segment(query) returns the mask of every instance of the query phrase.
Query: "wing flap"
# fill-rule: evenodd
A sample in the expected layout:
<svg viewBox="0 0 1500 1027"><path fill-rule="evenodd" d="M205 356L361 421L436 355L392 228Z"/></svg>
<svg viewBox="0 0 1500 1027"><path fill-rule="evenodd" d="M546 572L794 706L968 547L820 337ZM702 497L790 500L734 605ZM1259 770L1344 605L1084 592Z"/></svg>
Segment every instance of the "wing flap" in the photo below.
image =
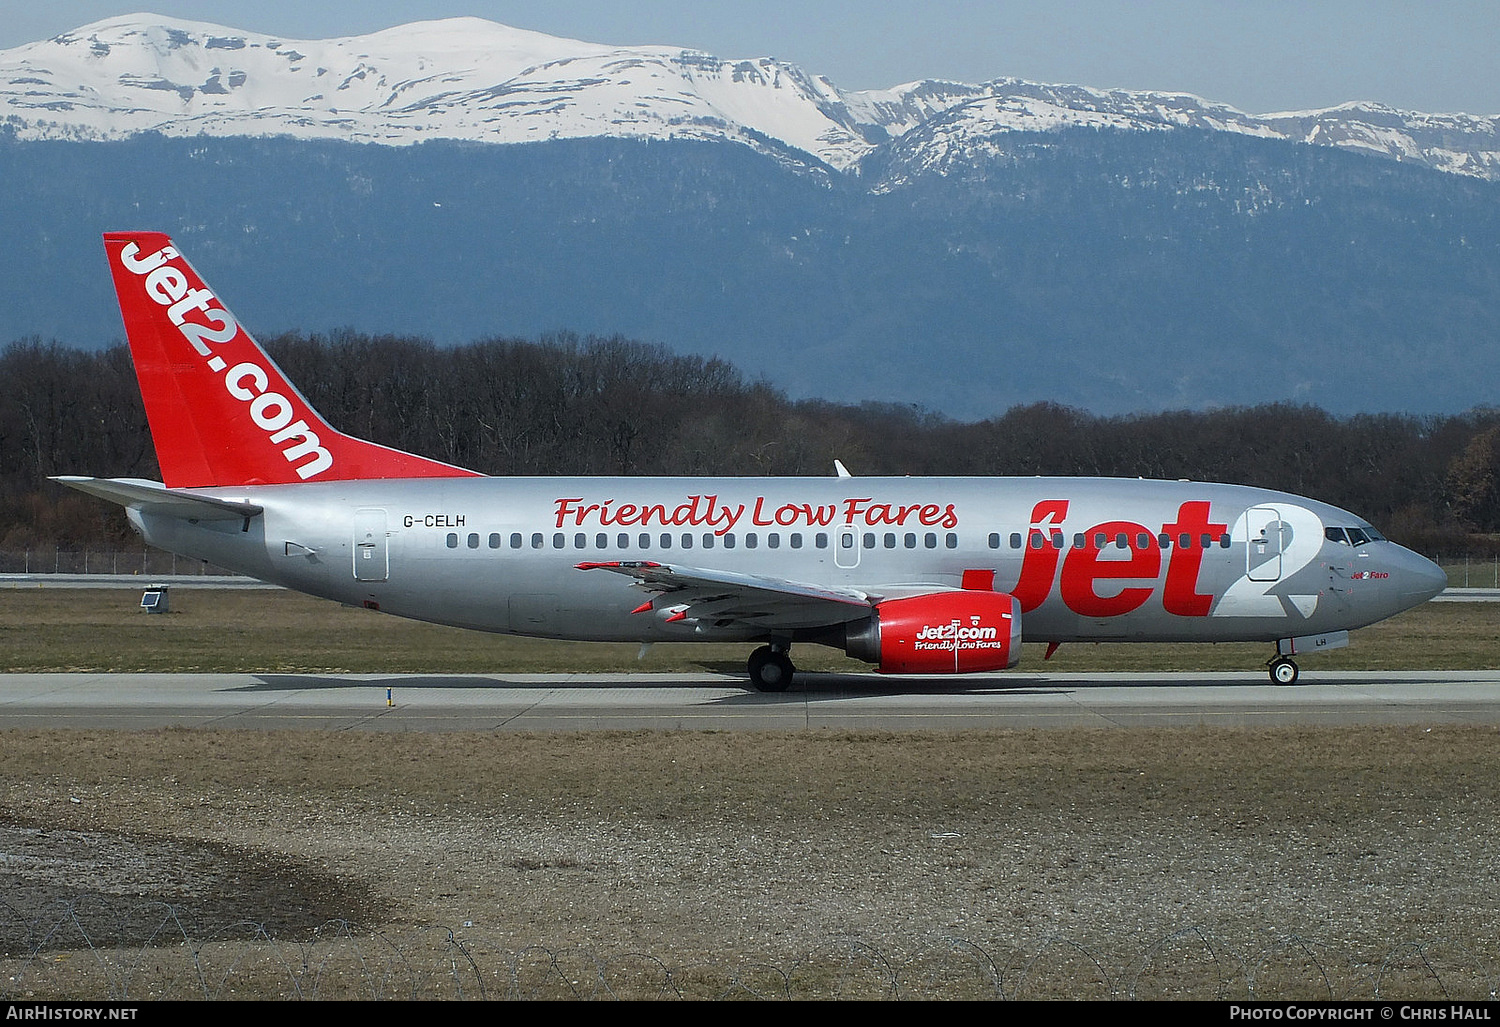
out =
<svg viewBox="0 0 1500 1027"><path fill-rule="evenodd" d="M750 623L768 630L823 627L858 620L870 616L873 596L861 590L808 584L772 577L645 561L597 561L577 564L579 570L603 570L631 577L638 586L654 595L653 599L636 608L636 612L671 609L671 620Z"/></svg>

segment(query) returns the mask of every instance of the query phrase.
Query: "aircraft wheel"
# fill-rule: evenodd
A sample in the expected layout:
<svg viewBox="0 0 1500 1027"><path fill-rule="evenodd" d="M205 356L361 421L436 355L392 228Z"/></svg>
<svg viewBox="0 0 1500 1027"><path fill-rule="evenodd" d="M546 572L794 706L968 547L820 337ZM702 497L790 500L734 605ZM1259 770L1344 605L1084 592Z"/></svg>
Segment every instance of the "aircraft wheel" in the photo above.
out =
<svg viewBox="0 0 1500 1027"><path fill-rule="evenodd" d="M1297 682L1299 675L1299 668L1291 658L1281 657L1272 661L1269 665L1269 672L1273 684L1290 686Z"/></svg>
<svg viewBox="0 0 1500 1027"><path fill-rule="evenodd" d="M752 653L748 661L748 670L751 683L757 690L767 692L783 692L791 685L795 669L786 652L774 649L770 646L762 646Z"/></svg>

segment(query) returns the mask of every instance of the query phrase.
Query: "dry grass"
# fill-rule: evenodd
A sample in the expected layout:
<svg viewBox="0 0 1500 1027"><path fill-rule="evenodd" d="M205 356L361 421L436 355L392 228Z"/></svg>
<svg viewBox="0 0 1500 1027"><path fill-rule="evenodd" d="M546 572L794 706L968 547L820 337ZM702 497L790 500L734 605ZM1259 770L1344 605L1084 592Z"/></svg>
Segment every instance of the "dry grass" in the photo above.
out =
<svg viewBox="0 0 1500 1027"><path fill-rule="evenodd" d="M254 937L208 951L234 965L232 996L285 996L290 979L273 954L326 952L314 930L332 916L352 919L367 957L397 945L405 962L436 957L430 947L451 928L499 992L526 958L565 952L564 963L622 968L633 960L682 970L674 988L777 969L803 997L868 994L847 981L852 947L900 966L910 995L919 969L929 994L1112 997L1482 997L1500 965L1493 869L1500 861L1494 728L1040 731L932 735L883 733L347 734L186 731L5 733L0 822L9 853L22 832L58 857L51 866L5 870L5 894L53 901L86 872L105 903L174 902L195 939L238 920L267 924L282 947ZM38 993L95 995L110 953L12 962L0 968ZM972 977L968 958L926 963L958 942L991 958L996 973ZM533 995L567 996L572 985L542 973ZM319 995L359 994L360 982L325 977ZM1440 964L1406 978L1391 975L1406 955Z"/></svg>

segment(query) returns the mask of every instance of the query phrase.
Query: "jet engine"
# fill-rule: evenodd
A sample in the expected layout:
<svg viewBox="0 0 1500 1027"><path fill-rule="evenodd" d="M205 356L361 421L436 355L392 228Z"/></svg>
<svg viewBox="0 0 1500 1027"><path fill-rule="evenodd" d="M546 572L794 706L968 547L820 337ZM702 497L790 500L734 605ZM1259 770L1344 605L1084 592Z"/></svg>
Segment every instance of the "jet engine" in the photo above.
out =
<svg viewBox="0 0 1500 1027"><path fill-rule="evenodd" d="M845 650L850 656L875 664L881 673L961 673L990 671L1015 667L1021 656L1021 613L1019 603L1011 594L988 591L962 590L886 600L875 605L872 618L846 629Z"/></svg>

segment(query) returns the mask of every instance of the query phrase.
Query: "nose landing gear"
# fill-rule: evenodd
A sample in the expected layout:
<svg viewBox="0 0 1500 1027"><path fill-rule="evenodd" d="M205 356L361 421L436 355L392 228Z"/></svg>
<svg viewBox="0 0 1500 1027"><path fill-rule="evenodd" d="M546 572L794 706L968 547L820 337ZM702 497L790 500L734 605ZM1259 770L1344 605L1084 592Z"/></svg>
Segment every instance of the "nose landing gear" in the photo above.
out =
<svg viewBox="0 0 1500 1027"><path fill-rule="evenodd" d="M1349 633L1346 629L1314 635L1300 636L1279 639L1276 644L1276 654L1266 664L1273 684L1285 686L1296 684L1299 676L1299 669L1292 656L1302 654L1324 652L1349 646Z"/></svg>
<svg viewBox="0 0 1500 1027"><path fill-rule="evenodd" d="M1267 665L1272 684L1287 686L1295 684L1299 676L1299 668L1295 661L1286 656L1279 655L1269 660Z"/></svg>

